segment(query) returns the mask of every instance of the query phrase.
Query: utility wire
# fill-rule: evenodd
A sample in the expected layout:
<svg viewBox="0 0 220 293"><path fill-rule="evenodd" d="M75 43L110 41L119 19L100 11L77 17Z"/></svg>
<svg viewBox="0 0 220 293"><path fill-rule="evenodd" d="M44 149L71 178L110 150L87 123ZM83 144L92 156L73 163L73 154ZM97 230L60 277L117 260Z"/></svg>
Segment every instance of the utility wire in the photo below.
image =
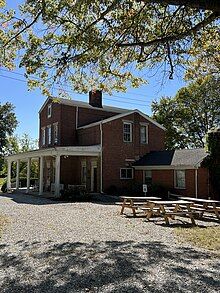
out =
<svg viewBox="0 0 220 293"><path fill-rule="evenodd" d="M134 103L130 102L120 101L114 99L108 98L103 97L103 99L116 102L123 104L135 105L139 106L150 107L150 106L146 104ZM17 81L21 82L26 83L26 80L21 79L12 77L6 75L0 74L0 77L6 78ZM62 91L71 93L76 94L76 92L71 91L64 89L59 88L55 88L53 89L60 90L64 90Z"/></svg>
<svg viewBox="0 0 220 293"><path fill-rule="evenodd" d="M149 101L145 101L141 99L137 99L133 98L124 97L113 94L114 95L110 95L117 98L129 100L134 101L141 102L149 104L151 104L151 102ZM2 69L0 69L0 71L4 71L8 73L18 75L23 77L25 76L21 73L20 73L13 71L13 72L8 70ZM146 97L145 95L137 93L132 93L126 92L126 94L129 94L134 96L138 95ZM33 77L34 79L39 80L38 78L34 77ZM68 91L67 89L66 91Z"/></svg>

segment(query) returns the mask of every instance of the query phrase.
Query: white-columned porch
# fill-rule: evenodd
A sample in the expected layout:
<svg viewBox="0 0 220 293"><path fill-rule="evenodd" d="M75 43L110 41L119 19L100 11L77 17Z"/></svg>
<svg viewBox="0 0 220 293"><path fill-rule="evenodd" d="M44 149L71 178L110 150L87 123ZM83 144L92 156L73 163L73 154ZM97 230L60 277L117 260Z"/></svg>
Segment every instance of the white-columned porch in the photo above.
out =
<svg viewBox="0 0 220 293"><path fill-rule="evenodd" d="M38 194L41 195L43 194L44 178L44 160L48 157L53 157L55 160L55 191L54 195L59 198L60 194L60 161L61 156L78 156L95 157L99 157L101 152L101 145L95 145L93 146L79 146L59 147L40 149L32 151L8 156L5 158L8 164L7 181L7 188L8 192L11 191L11 167L13 162L16 162L16 189L20 188L19 187L19 167L21 161L27 161L27 187L26 192L29 193L30 189L30 181L31 171L30 173L31 165L31 160L39 160L39 187Z"/></svg>

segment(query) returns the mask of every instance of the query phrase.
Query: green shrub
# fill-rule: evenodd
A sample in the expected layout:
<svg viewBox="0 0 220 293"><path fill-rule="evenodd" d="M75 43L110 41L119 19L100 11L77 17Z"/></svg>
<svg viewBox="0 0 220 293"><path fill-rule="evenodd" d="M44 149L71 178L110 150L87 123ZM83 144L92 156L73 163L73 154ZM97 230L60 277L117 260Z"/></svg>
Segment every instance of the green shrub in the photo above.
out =
<svg viewBox="0 0 220 293"><path fill-rule="evenodd" d="M19 187L26 187L27 185L27 179L24 177L20 177L19 180ZM7 182L5 181L2 186L1 189L1 190L4 194L7 190ZM30 181L30 185L35 185L36 181L38 181L38 178L31 178ZM12 178L11 181L11 183L15 183L16 182L16 178Z"/></svg>

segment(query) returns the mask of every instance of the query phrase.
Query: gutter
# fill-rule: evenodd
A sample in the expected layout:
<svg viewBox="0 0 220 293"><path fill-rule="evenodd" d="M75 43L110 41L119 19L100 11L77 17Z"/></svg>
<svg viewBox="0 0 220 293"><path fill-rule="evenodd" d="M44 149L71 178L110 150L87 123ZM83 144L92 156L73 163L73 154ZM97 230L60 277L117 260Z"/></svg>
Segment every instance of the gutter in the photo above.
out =
<svg viewBox="0 0 220 293"><path fill-rule="evenodd" d="M102 123L100 123L100 137L101 151L100 162L101 160L100 165L100 190L102 194L103 192L103 136Z"/></svg>

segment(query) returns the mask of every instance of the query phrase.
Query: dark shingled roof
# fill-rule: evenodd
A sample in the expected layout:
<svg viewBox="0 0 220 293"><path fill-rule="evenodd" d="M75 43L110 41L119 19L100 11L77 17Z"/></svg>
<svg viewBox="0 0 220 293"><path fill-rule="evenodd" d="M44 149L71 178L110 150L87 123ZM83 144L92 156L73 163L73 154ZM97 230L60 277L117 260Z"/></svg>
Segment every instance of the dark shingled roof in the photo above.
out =
<svg viewBox="0 0 220 293"><path fill-rule="evenodd" d="M159 151L151 152L145 155L133 164L133 166L196 166L196 165L201 163L203 160L208 154L209 153L206 153L204 149L200 148L201 149L191 149L175 150L171 151L167 150L163 151Z"/></svg>

